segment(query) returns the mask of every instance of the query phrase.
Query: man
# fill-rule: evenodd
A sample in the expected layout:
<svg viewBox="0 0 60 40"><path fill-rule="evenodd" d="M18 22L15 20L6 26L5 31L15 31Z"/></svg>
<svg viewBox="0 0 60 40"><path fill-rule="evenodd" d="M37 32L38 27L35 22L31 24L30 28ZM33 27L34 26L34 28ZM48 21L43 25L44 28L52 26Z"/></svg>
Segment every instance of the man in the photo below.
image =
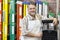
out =
<svg viewBox="0 0 60 40"><path fill-rule="evenodd" d="M41 25L41 21L43 19L41 15L36 14L36 6L34 2L30 2L30 4L28 5L28 12L29 12L27 16L23 18L23 22L22 23L24 24L22 25L22 36L24 37L24 40L40 40L40 38L41 38L43 33L42 33L42 25ZM53 23L55 25L57 24L57 19L56 18L48 18L48 20L53 20ZM30 24L33 24L33 25L30 25ZM34 23L34 22L36 22ZM29 22L30 22L30 23ZM32 23L31 23L32 22ZM30 26L29 25L30 25ZM31 26L31 27L30 27ZM34 27L33 27L34 26Z"/></svg>

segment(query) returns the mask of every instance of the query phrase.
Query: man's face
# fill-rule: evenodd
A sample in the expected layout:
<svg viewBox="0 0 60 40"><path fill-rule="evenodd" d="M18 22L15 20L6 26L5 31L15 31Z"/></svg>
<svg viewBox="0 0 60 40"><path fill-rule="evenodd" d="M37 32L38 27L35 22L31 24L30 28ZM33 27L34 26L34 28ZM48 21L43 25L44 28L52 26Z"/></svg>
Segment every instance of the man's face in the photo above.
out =
<svg viewBox="0 0 60 40"><path fill-rule="evenodd" d="M29 6L28 4L28 11L30 15L34 16L36 12L36 8L35 5L30 4Z"/></svg>

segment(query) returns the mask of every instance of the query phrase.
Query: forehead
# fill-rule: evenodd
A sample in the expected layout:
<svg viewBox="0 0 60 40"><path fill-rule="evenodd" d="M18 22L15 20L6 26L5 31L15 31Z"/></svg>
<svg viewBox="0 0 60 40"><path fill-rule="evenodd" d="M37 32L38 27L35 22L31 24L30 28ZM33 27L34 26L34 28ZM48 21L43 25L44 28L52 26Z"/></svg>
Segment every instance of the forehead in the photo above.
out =
<svg viewBox="0 0 60 40"><path fill-rule="evenodd" d="M27 8L35 8L36 6L31 4L27 6L29 7Z"/></svg>

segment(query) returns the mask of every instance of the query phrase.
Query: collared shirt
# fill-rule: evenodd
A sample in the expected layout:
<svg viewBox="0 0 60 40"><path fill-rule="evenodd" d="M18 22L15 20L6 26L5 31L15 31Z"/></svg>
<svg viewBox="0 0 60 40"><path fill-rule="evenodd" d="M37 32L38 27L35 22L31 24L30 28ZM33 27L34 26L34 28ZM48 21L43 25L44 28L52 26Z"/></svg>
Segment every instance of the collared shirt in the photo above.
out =
<svg viewBox="0 0 60 40"><path fill-rule="evenodd" d="M23 23L22 28L22 35L25 35L29 32L36 34L42 32L42 28L41 21L42 17L40 15L36 14L34 19L32 16L28 15L27 16L23 18L23 22L21 23ZM27 40L38 40L39 38L34 37L36 38L28 37L24 36L24 39ZM33 25L32 26L32 24L33 24ZM29 25L30 25L30 26L29 27Z"/></svg>

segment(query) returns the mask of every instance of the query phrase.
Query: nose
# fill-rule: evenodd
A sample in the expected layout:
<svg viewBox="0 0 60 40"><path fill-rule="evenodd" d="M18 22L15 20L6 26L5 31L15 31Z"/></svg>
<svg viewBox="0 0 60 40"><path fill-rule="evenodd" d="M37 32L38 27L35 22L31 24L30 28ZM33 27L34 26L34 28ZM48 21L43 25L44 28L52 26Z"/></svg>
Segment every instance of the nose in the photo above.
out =
<svg viewBox="0 0 60 40"><path fill-rule="evenodd" d="M32 8L31 11L35 11L35 8Z"/></svg>

